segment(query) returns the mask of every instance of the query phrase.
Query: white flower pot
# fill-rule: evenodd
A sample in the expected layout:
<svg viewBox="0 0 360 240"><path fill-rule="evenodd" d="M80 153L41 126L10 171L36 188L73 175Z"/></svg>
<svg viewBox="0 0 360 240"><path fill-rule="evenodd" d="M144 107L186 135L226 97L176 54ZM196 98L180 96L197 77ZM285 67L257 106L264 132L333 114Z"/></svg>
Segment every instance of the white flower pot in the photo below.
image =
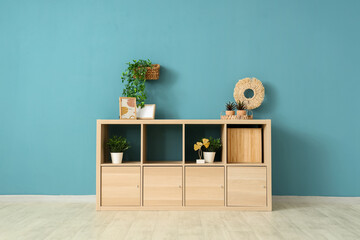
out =
<svg viewBox="0 0 360 240"><path fill-rule="evenodd" d="M111 156L112 163L117 164L123 163L122 162L123 156L123 152L119 152L121 153L111 153L110 152Z"/></svg>
<svg viewBox="0 0 360 240"><path fill-rule="evenodd" d="M204 152L204 158L206 163L213 163L214 161L215 156L216 152Z"/></svg>

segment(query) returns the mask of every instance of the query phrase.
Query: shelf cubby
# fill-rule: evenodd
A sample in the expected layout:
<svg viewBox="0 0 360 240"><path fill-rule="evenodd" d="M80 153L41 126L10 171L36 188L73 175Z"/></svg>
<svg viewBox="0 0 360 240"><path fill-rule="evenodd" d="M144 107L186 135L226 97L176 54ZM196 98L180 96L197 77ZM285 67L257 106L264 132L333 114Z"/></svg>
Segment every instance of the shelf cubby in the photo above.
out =
<svg viewBox="0 0 360 240"><path fill-rule="evenodd" d="M195 164L198 157L198 152L194 150L194 144L199 141L204 137L208 138L209 137L217 138L221 138L222 143L224 147L216 153L214 163L215 164L225 163L225 158L226 158L225 154L226 150L224 144L226 141L224 133L225 124L186 124L185 127L185 164Z"/></svg>
<svg viewBox="0 0 360 240"><path fill-rule="evenodd" d="M141 132L140 125L136 124L132 125L107 125L106 135L104 139L105 141L103 145L104 151L104 157L102 162L102 166L108 166L107 164L114 166L111 162L110 152L109 148L106 143L108 139L114 136L114 135L121 136L125 137L129 142L131 146L124 154L122 164L140 164L140 142Z"/></svg>
<svg viewBox="0 0 360 240"><path fill-rule="evenodd" d="M227 124L227 164L236 165L240 165L259 166L264 165L264 158L263 125L257 124L250 125L242 124Z"/></svg>
<svg viewBox="0 0 360 240"><path fill-rule="evenodd" d="M96 210L174 210L191 209L189 210L220 209L272 211L271 158L271 120L222 120L216 119L210 120L178 119L132 120L101 120L97 120L96 163ZM193 149L195 142L205 137L221 138L223 149L217 152L214 163L196 164L197 152ZM107 140L114 135L125 136L131 144L131 149L125 152L123 162L119 164L112 164L109 149L106 145ZM246 161L246 159L252 159L252 153L238 160L228 161L231 155L237 156L248 150L256 149L261 145L262 162ZM236 129L248 129L249 131L240 131ZM207 192L198 194L205 188ZM232 151L230 155L228 151L229 147ZM258 153L256 159L260 159ZM257 139L261 137L261 142Z"/></svg>
<svg viewBox="0 0 360 240"><path fill-rule="evenodd" d="M169 124L165 125L149 124L143 124L143 164L152 164L156 165L163 164L182 164L183 141L182 132L183 124Z"/></svg>

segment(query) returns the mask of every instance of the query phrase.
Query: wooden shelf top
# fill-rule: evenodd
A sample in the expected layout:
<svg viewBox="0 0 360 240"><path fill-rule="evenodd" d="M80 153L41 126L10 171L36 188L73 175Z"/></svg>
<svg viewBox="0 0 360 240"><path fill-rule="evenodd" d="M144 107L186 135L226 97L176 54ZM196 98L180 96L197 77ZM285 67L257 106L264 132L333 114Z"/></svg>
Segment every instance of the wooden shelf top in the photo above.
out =
<svg viewBox="0 0 360 240"><path fill-rule="evenodd" d="M135 161L131 162L124 162L119 164L109 163L102 163L101 166L104 167L111 167L122 166L137 165L141 165L140 161Z"/></svg>
<svg viewBox="0 0 360 240"><path fill-rule="evenodd" d="M220 162L207 163L199 164L195 162L186 162L185 165L189 165L194 166L192 165L197 166L219 166L217 165L221 166L225 165L224 163Z"/></svg>
<svg viewBox="0 0 360 240"><path fill-rule="evenodd" d="M155 165L181 165L182 163L182 161L147 161L142 164L148 166Z"/></svg>
<svg viewBox="0 0 360 240"><path fill-rule="evenodd" d="M227 163L228 166L267 166L267 164L265 163Z"/></svg>
<svg viewBox="0 0 360 240"><path fill-rule="evenodd" d="M218 162L210 163L198 164L195 162L187 162L184 164L180 161L153 161L142 163L141 164L138 160L133 162L124 162L119 164L107 163L102 163L101 166L103 167L107 167L128 166L141 166L139 165L148 166L156 166L167 165L167 166L172 165L176 165L183 166L181 165L190 166L226 166L224 165L233 166L267 166L267 164L265 163L228 163Z"/></svg>
<svg viewBox="0 0 360 240"><path fill-rule="evenodd" d="M169 124L200 124L198 125L205 124L270 124L272 120L268 119L262 119L240 120L232 120L210 119L164 119L142 120L130 120L110 119L98 119L97 122L99 124L125 124L129 125L154 124L158 124L162 125Z"/></svg>

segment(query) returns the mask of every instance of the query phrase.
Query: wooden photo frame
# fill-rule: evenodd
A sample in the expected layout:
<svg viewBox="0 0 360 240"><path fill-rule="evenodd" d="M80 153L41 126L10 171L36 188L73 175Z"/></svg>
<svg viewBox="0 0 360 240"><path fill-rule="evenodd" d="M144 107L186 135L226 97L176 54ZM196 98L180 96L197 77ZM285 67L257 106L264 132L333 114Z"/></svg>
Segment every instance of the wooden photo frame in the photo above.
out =
<svg viewBox="0 0 360 240"><path fill-rule="evenodd" d="M136 120L136 98L134 97L120 97L119 100L119 113L120 119L132 120Z"/></svg>
<svg viewBox="0 0 360 240"><path fill-rule="evenodd" d="M140 119L155 119L155 116L156 104L145 104L143 108L137 110L137 118Z"/></svg>

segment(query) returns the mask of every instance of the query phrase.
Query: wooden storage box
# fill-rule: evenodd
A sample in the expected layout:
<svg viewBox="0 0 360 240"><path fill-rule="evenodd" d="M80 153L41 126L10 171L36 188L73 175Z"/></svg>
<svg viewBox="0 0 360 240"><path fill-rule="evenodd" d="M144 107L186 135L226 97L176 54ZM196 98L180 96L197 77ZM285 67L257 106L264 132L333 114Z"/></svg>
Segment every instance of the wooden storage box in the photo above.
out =
<svg viewBox="0 0 360 240"><path fill-rule="evenodd" d="M228 163L262 163L262 128L228 128L227 139Z"/></svg>

